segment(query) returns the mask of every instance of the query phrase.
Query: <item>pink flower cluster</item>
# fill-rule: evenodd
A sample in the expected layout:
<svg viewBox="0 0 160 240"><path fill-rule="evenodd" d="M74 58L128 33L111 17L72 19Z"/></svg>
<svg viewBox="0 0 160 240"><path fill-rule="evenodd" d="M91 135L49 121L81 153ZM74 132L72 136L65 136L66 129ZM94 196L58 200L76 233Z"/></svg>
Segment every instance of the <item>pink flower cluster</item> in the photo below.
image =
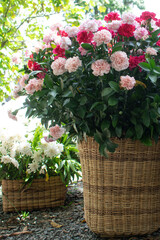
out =
<svg viewBox="0 0 160 240"><path fill-rule="evenodd" d="M63 134L64 134L65 130L64 128L60 127L56 124L55 126L51 127L50 127L49 131L50 129L50 134L53 138L55 140L59 139Z"/></svg>
<svg viewBox="0 0 160 240"><path fill-rule="evenodd" d="M35 91L39 91L42 90L42 87L44 79L40 79L32 78L34 79L30 79L28 83L25 87L26 92L27 94L31 94L32 95Z"/></svg>
<svg viewBox="0 0 160 240"><path fill-rule="evenodd" d="M146 51L146 55L147 54L155 56L157 55L157 50L152 47L147 47Z"/></svg>
<svg viewBox="0 0 160 240"><path fill-rule="evenodd" d="M80 67L82 66L82 62L77 55L76 57L70 58L67 59L65 64L65 68L69 73L74 72Z"/></svg>
<svg viewBox="0 0 160 240"><path fill-rule="evenodd" d="M113 68L117 71L121 71L127 69L129 66L129 60L126 53L122 51L118 51L114 53L113 53L110 58L112 63L111 64Z"/></svg>
<svg viewBox="0 0 160 240"><path fill-rule="evenodd" d="M52 71L53 69L53 74L59 76L57 75L61 75L67 71L70 72L68 73L74 72L80 67L82 66L82 62L77 55L76 57L70 58L67 59L67 60L64 58L60 57L54 61L51 65Z"/></svg>
<svg viewBox="0 0 160 240"><path fill-rule="evenodd" d="M91 69L93 70L93 74L96 76L103 76L104 74L108 74L110 70L110 64L105 60L102 59L98 60L93 63L92 62Z"/></svg>
<svg viewBox="0 0 160 240"><path fill-rule="evenodd" d="M107 30L104 29L104 30L99 31L94 34L93 40L93 42L94 40L97 45L98 46L99 46L103 43L107 44L108 43L111 41L112 37L111 33Z"/></svg>
<svg viewBox="0 0 160 240"><path fill-rule="evenodd" d="M120 79L120 87L124 88L128 90L130 90L135 86L136 82L136 81L134 77L131 77L127 75L125 76L121 76Z"/></svg>
<svg viewBox="0 0 160 240"><path fill-rule="evenodd" d="M26 85L26 81L29 79L29 75L27 74L26 74L24 75L23 75L21 79L19 80L19 84L23 89Z"/></svg>
<svg viewBox="0 0 160 240"><path fill-rule="evenodd" d="M66 72L65 66L66 60L65 58L60 57L54 61L51 65L52 71L53 69L53 74L59 76L57 75L61 75Z"/></svg>
<svg viewBox="0 0 160 240"><path fill-rule="evenodd" d="M146 28L142 27L138 27L134 32L134 36L136 40L145 39L149 37L148 30Z"/></svg>

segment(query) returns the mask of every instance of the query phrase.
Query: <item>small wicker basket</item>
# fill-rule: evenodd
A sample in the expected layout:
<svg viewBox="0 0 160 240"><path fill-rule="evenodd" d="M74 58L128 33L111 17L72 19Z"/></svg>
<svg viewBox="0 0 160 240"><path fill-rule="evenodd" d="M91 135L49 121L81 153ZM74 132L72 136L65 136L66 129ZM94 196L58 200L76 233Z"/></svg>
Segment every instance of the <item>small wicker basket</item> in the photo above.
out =
<svg viewBox="0 0 160 240"><path fill-rule="evenodd" d="M62 205L64 205L64 203L66 195L66 187L59 176L54 176L56 177L50 177L48 181L45 181L45 179L34 179L31 185L26 185L24 188L24 182L21 180L2 180L2 190L3 210L4 212L8 212L26 210L32 210L44 208L54 207Z"/></svg>
<svg viewBox="0 0 160 240"><path fill-rule="evenodd" d="M82 165L82 170L84 194L84 204L85 218L88 225L92 231L103 236L113 237L116 236L125 236L146 234L156 231L160 226L160 142L149 147L145 146L138 141L133 141L130 139L117 139L113 140L119 145L115 153L110 153L108 160L99 154L99 145L95 142L93 138L87 138L87 141L82 141L79 145L80 160Z"/></svg>

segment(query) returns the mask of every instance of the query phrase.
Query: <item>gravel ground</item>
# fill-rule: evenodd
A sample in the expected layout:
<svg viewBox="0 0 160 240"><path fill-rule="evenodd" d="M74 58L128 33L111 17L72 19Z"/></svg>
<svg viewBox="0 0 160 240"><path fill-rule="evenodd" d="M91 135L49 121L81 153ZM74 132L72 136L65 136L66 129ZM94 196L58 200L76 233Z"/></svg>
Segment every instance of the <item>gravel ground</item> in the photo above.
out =
<svg viewBox="0 0 160 240"><path fill-rule="evenodd" d="M82 182L78 182L78 183L68 187L68 191L65 206L61 207L57 207L53 209L44 209L40 211L27 212L22 215L17 213L3 213L2 208L2 200L0 196L0 239L17 240L17 239L21 240L25 239L32 240L59 240L63 239L68 240L96 240L105 239L109 240L110 238L102 238L90 231L87 225L84 220L83 201L83 189ZM116 240L160 240L160 230L151 235L143 236L137 236L128 238L111 238Z"/></svg>

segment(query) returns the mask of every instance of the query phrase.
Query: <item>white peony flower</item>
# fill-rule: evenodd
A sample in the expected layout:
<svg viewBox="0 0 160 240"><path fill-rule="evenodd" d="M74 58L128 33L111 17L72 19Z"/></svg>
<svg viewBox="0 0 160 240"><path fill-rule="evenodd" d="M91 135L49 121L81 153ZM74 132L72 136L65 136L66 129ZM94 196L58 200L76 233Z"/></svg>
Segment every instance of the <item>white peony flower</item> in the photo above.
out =
<svg viewBox="0 0 160 240"><path fill-rule="evenodd" d="M17 160L13 158L12 158L8 155L4 155L6 156L2 156L1 161L2 162L6 164L8 163L12 163L17 169L19 166L19 164Z"/></svg>

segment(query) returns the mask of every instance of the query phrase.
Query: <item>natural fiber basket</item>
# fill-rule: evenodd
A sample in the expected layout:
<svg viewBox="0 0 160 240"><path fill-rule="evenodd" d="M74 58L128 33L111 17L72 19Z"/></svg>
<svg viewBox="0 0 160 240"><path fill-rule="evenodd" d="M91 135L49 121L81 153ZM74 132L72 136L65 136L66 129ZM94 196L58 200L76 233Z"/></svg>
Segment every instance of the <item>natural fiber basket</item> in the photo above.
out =
<svg viewBox="0 0 160 240"><path fill-rule="evenodd" d="M113 140L119 145L115 153L109 154L108 160L99 154L99 145L91 138L87 138L87 141L82 141L79 145L80 160L82 166L82 170L85 218L88 225L92 231L103 236L108 236L112 237L117 236L139 235L154 232L160 227L160 142L156 145L155 143L150 147L145 146L138 141L133 141L129 139L117 139Z"/></svg>
<svg viewBox="0 0 160 240"><path fill-rule="evenodd" d="M6 212L16 211L23 210L31 210L44 208L60 206L60 205L64 205L64 203L66 195L66 187L59 176L54 176L56 177L50 177L48 181L45 181L45 179L34 179L31 185L26 185L24 188L24 182L21 180L2 180L2 191L3 207L3 211Z"/></svg>

